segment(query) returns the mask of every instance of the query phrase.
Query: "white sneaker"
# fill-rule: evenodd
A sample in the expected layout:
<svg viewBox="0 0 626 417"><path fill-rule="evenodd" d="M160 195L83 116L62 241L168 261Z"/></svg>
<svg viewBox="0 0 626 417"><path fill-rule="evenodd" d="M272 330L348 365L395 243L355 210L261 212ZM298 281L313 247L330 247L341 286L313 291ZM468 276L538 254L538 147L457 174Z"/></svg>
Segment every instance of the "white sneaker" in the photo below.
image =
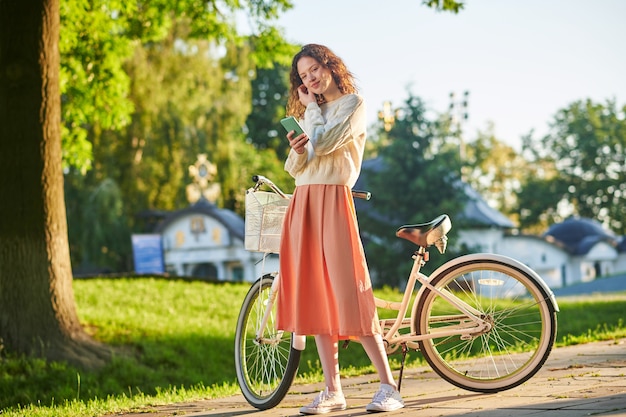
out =
<svg viewBox="0 0 626 417"><path fill-rule="evenodd" d="M386 412L400 409L404 407L404 403L398 390L392 386L387 384L381 384L381 386L374 396L371 403L366 406L366 410L372 412Z"/></svg>
<svg viewBox="0 0 626 417"><path fill-rule="evenodd" d="M301 407L299 411L302 414L307 414L311 415L324 414L334 411L346 410L346 401L343 393L336 392L330 393L327 387L324 391L320 392L311 404Z"/></svg>

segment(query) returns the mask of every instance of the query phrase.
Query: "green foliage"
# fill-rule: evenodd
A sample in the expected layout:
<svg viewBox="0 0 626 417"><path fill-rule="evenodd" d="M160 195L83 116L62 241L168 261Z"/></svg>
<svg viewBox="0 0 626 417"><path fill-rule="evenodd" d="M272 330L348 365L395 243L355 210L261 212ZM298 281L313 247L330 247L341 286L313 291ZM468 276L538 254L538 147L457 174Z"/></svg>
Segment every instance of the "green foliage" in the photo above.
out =
<svg viewBox="0 0 626 417"><path fill-rule="evenodd" d="M289 151L289 145L279 121L285 114L286 97L288 89L288 73L291 66L277 65L272 68L258 70L255 78L252 83L252 110L247 119L245 127L246 143L253 146L254 150L238 157L241 173L240 178L248 179L254 174L260 174L269 178L287 193L293 192L294 184L293 178L284 170L284 162ZM243 215L241 208L242 201L238 201L236 211Z"/></svg>
<svg viewBox="0 0 626 417"><path fill-rule="evenodd" d="M251 175L241 171L271 175L284 182L285 175L282 169L282 150L260 149L246 142L244 125L251 110L252 79L264 68L279 68L291 59L295 47L285 42L279 30L269 26L281 13L292 6L288 1L225 1L219 5L194 1L119 2L114 0L85 1L73 0L62 3L62 68L64 140L68 218L73 266L83 272L90 270L128 270L130 254L130 231L145 232L134 216L148 209L173 210L187 206L185 187L191 180L187 170L201 152L207 154L209 161L218 167L217 176L211 180L221 185L221 194L216 204L243 213L243 194ZM111 228L105 217L96 220L85 211L91 195L105 183L116 189L123 204L112 207L119 224ZM278 113L275 101L269 109L272 116L264 124L278 125ZM284 81L280 75L272 92L280 91ZM99 231L92 228L92 221L103 223ZM254 128L264 123L258 120Z"/></svg>
<svg viewBox="0 0 626 417"><path fill-rule="evenodd" d="M121 17L113 18L114 11L120 11L122 15L132 12L134 3L114 0L70 0L60 2L61 24L59 46L61 57L60 82L62 98L62 141L64 165L74 167L84 173L92 166L92 144L87 141L87 131L95 125L102 129L117 129L128 123L132 105L127 96L129 88L129 78L122 68L122 64L132 51L132 40L124 35L124 21Z"/></svg>
<svg viewBox="0 0 626 417"><path fill-rule="evenodd" d="M135 221L136 214L146 209L173 210L188 206L184 186L191 182L188 169L200 153L208 154L209 161L218 167L217 176L211 180L221 185L221 195L216 204L235 210L243 216L243 197L251 175L261 173L284 181L286 174L282 168L282 158L278 158L274 149L259 149L245 141L243 126L250 111L252 65L248 48L231 46L219 51L208 41L180 40L191 29L182 24L172 28L171 36L157 44L136 47L133 56L124 67L132 80L129 96L135 110L129 125L117 130L90 130L96 163L93 170L86 174L71 169L66 176L69 225L73 264L83 266L87 258L96 269L128 270L130 230L143 232ZM84 213L85 206L69 199L88 200L88 195L101 187L102 181L109 181L119 188L120 198L124 203L118 215L126 236L115 235L115 229L106 227L106 214L101 220L104 234L95 233ZM109 255L120 260L114 265L93 254L85 243L110 250ZM117 245L107 244L112 240L123 242Z"/></svg>
<svg viewBox="0 0 626 417"><path fill-rule="evenodd" d="M285 107L289 85L288 78L290 67L276 65L273 69L258 70L256 77L252 83L252 111L246 120L247 134L247 141L254 144L259 149L274 149L280 161L286 159L289 149L288 141L285 136L285 132L279 122L285 115Z"/></svg>
<svg viewBox="0 0 626 417"><path fill-rule="evenodd" d="M133 104L129 97L131 79L124 69L124 65L137 47L158 44L174 33L173 29L182 24L187 28L183 40L194 39L204 40L216 47L251 47L250 56L255 65L262 68L272 66L274 62L285 62L290 57L291 47L282 37L280 31L270 26L282 12L292 7L291 2L284 0L253 0L243 1L229 0L218 3L190 0L169 0L126 2L118 0L69 0L60 3L61 21L60 47L64 163L84 173L92 167L91 143L87 140L89 131L118 130L130 123ZM246 24L243 28L237 22L245 20Z"/></svg>
<svg viewBox="0 0 626 417"><path fill-rule="evenodd" d="M285 41L281 30L275 27L264 25L256 35L250 37L249 42L252 48L256 53L252 55L252 59L256 67L260 69L270 69L276 66L283 66L290 67L292 58L298 50L296 46Z"/></svg>
<svg viewBox="0 0 626 417"><path fill-rule="evenodd" d="M519 205L517 196L522 182L526 180L528 168L528 164L521 155L515 149L496 138L493 132L493 128L491 124L486 131L478 133L476 138L465 145L465 153L463 178L493 207L513 220L517 221L519 217Z"/></svg>
<svg viewBox="0 0 626 417"><path fill-rule="evenodd" d="M396 112L398 116L389 132L379 138L378 161L369 168L363 169L367 189L372 192L371 209L359 211L360 226L364 239L369 266L377 285L397 286L410 272L406 265L406 261L415 249L414 245L397 238L393 232L398 227L404 224L422 223L444 213L449 214L457 228L462 223L456 215L462 211L465 197L460 181L461 166L458 149L436 122L426 118L426 110L421 98L410 96L403 107ZM436 267L438 262L433 262L428 268ZM456 231L454 226L451 235L452 240ZM438 256L437 261L447 259Z"/></svg>
<svg viewBox="0 0 626 417"><path fill-rule="evenodd" d="M234 149L243 137L241 128L250 109L250 66L247 49L229 46L222 57L217 57L213 45L204 41L179 42L173 35L171 41L138 49L128 68L134 79L132 98L139 110L134 114L132 124L120 134L109 132L106 139L112 145L99 147L105 164L102 170L119 170L114 177L120 182L126 199L135 201L130 208L132 214L144 208L174 209L187 206L184 184L190 183L188 168L201 152L208 154L208 159L218 167L217 177L212 179L222 185L222 197L218 204L223 205L234 188L239 189L233 182L238 178L232 171L235 164Z"/></svg>
<svg viewBox="0 0 626 417"><path fill-rule="evenodd" d="M65 189L67 204L66 210L72 218L68 231L73 264L77 273L91 273L97 271L105 271L128 270L132 260L129 256L131 252L129 236L128 221L122 196L120 190L115 181L107 178L95 185L86 187L84 176L66 176Z"/></svg>
<svg viewBox="0 0 626 417"><path fill-rule="evenodd" d="M610 227L617 234L624 234L626 230L626 148L626 106L618 109L614 101L600 104L588 100L575 102L558 111L551 126L550 133L539 139L525 137L524 150L535 165L520 193L520 206L524 209L521 218L522 226L528 227L542 221L548 224L558 222L570 214L596 219Z"/></svg>
<svg viewBox="0 0 626 417"><path fill-rule="evenodd" d="M455 13L457 13L464 8L464 2L455 0L423 0L423 4L427 6L435 9L439 11L449 11Z"/></svg>

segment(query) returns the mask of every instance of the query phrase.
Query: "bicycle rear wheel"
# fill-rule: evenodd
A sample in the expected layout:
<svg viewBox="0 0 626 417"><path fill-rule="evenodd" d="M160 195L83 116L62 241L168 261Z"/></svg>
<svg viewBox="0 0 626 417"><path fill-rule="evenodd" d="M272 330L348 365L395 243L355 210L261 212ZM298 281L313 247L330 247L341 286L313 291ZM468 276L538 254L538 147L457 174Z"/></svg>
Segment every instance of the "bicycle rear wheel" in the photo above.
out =
<svg viewBox="0 0 626 417"><path fill-rule="evenodd" d="M465 336L441 336L419 342L419 347L424 357L436 373L455 386L475 392L492 393L516 387L532 377L545 362L552 348L556 335L556 310L544 288L538 284L534 277L506 260L473 259L454 265L431 279L431 285L440 290L446 290L462 300L492 324L491 331ZM433 334L459 327L466 327L469 323L466 315L432 290L425 289L415 308L416 320L414 324L417 334Z"/></svg>
<svg viewBox="0 0 626 417"><path fill-rule="evenodd" d="M271 289L274 279L273 275L265 275L256 281L247 293L241 308L237 323L235 339L235 364L238 382L243 395L249 403L256 408L262 410L274 407L280 403L287 393L297 372L301 351L292 348L291 341L291 333L283 332L276 329L275 314L275 305ZM256 335L269 303L273 305L268 321L260 338Z"/></svg>

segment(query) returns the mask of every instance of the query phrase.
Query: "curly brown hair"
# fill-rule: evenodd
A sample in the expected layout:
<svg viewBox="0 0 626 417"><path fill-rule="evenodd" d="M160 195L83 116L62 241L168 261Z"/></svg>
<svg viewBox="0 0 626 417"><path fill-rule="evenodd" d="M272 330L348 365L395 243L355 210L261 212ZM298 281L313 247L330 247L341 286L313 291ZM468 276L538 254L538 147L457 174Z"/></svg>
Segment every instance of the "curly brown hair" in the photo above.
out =
<svg viewBox="0 0 626 417"><path fill-rule="evenodd" d="M308 44L303 46L299 52L293 58L290 75L290 84L289 95L286 110L287 116L292 115L299 119L304 115L305 107L299 100L298 89L303 83L298 72L297 65L298 61L303 57L310 57L314 59L326 68L330 70L333 78L338 87L339 91L345 94L357 93L357 87L354 75L349 71L343 61L327 47L319 44ZM323 95L316 95L318 105L327 102Z"/></svg>

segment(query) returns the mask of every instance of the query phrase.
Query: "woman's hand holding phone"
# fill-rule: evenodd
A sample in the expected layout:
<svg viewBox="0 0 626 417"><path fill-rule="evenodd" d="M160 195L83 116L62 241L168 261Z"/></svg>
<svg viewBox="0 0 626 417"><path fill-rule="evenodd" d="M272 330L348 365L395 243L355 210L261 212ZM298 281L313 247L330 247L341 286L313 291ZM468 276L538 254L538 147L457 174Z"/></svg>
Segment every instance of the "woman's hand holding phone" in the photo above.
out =
<svg viewBox="0 0 626 417"><path fill-rule="evenodd" d="M287 132L287 137L289 141L290 146L296 153L300 154L304 153L305 145L309 140L308 136L298 122L292 115L281 120L281 123Z"/></svg>
<svg viewBox="0 0 626 417"><path fill-rule="evenodd" d="M299 154L303 154L305 150L305 147L309 140L309 139L305 133L295 136L295 132L291 130L291 132L287 134L287 138L289 139L290 145L295 152Z"/></svg>

